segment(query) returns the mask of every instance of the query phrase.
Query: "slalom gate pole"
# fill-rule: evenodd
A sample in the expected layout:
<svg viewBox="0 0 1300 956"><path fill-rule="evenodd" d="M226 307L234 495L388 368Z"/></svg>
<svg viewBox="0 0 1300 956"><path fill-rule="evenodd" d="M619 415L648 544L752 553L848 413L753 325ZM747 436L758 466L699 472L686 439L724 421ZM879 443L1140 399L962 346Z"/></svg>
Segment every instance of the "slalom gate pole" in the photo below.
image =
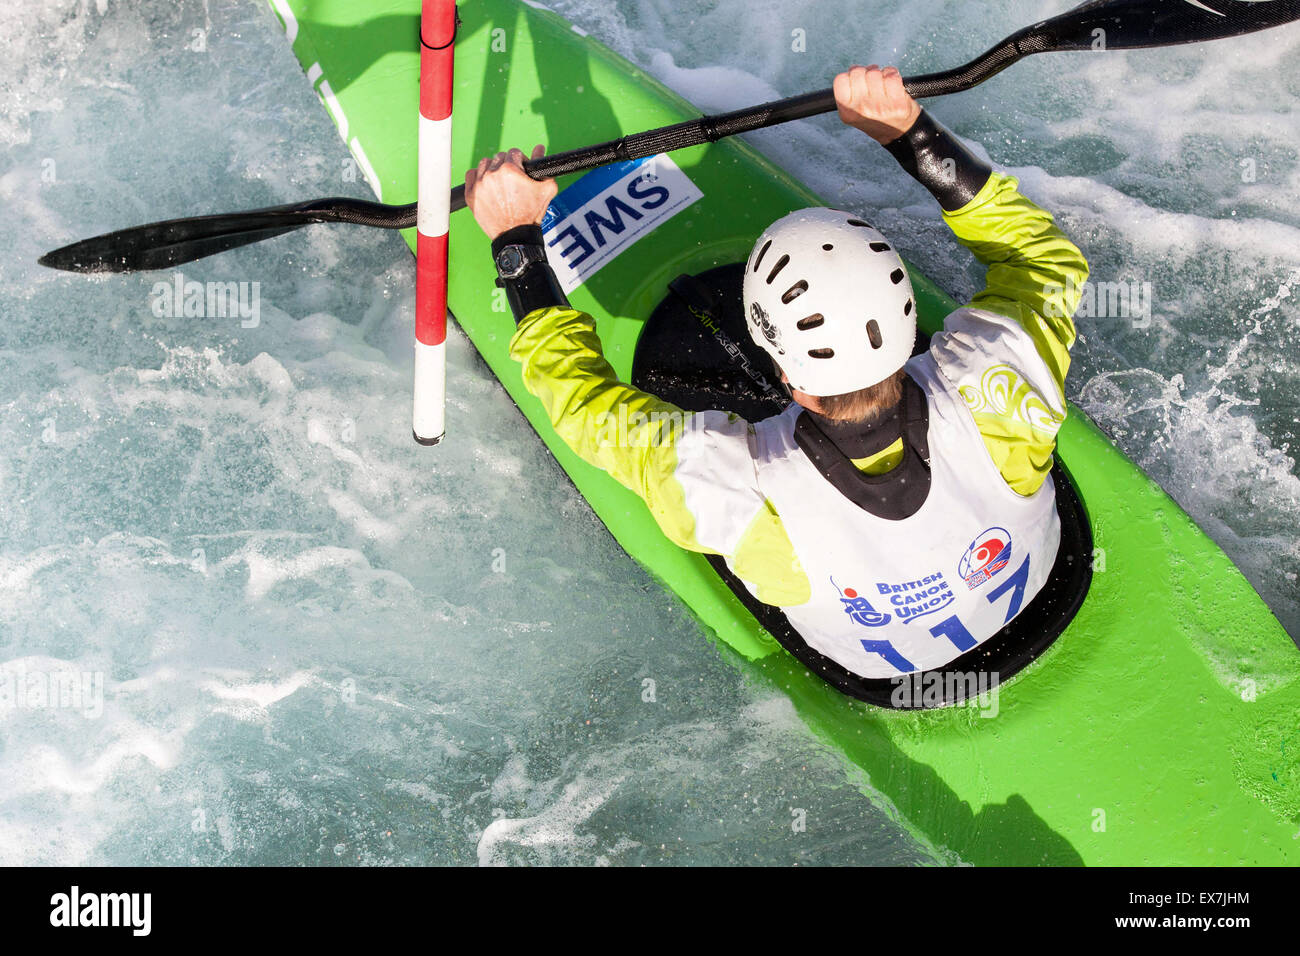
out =
<svg viewBox="0 0 1300 956"><path fill-rule="evenodd" d="M419 107L415 349L413 401L413 436L422 445L433 445L441 441L445 431L446 335L449 216L450 212L452 97L456 11L455 0L422 0Z"/></svg>

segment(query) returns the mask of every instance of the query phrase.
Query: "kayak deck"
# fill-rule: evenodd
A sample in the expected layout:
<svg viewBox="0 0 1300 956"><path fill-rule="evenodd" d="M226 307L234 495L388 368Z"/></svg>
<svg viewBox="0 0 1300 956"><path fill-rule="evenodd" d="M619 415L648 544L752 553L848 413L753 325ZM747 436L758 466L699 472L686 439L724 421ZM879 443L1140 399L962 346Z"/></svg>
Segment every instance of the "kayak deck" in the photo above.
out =
<svg viewBox="0 0 1300 956"><path fill-rule="evenodd" d="M1300 775L1294 755L1300 747L1300 653L1240 572L1190 518L1073 406L1059 436L1058 452L1079 487L1096 539L1090 594L1067 630L1044 655L1001 688L993 708L960 707L934 711L884 711L841 696L778 647L700 555L685 553L666 540L639 499L572 454L555 435L506 352L512 323L491 305L492 269L488 242L464 212L452 222L450 305L457 321L592 507L623 547L689 607L735 656L737 667L787 693L807 726L859 768L918 834L976 864L1294 864L1300 861ZM504 147L543 142L557 151L679 121L698 112L636 67L545 11L510 0L479 0L461 5L457 49L453 162L458 169ZM611 364L628 379L640 330L672 278L746 258L754 237L779 215L821 200L743 142L734 139L675 152L672 159L702 196L609 260L569 297L592 315ZM270 0L303 66L376 193L388 204L415 200L419 0ZM921 327L933 332L956 304L914 269L913 278Z"/></svg>

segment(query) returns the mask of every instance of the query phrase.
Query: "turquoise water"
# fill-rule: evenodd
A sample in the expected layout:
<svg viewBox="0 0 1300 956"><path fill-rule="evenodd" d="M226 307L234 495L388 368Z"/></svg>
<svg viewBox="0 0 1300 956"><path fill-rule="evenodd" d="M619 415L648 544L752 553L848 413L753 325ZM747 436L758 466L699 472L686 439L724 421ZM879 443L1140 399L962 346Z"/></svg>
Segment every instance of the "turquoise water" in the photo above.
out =
<svg viewBox="0 0 1300 956"><path fill-rule="evenodd" d="M248 316L177 316L160 305L156 274L89 281L36 268L37 255L72 239L152 219L368 191L267 9L257 2L38 2L0 13L8 41L0 51L0 278L0 863L959 863L911 833L867 782L804 731L787 702L709 641L687 612L640 571L595 520L462 335L451 333L449 440L430 452L408 438L413 262L395 234L324 226L184 267L184 279L258 284ZM1300 486L1291 449L1297 425L1298 164L1292 115L1300 30L1191 50L1031 60L975 91L934 104L935 115L1010 168L1086 250L1098 279L1152 284L1150 317L1082 320L1069 393L1219 541L1296 634ZM969 3L854 4L681 3L557 1L554 8L710 110L823 87L833 67L856 60L896 61L908 73L953 65L1056 7L1021 2L988 5L972 23ZM866 209L920 267L958 296L975 291L980 275L948 242L932 201L871 144L827 118L755 136L760 147L840 205ZM66 674L82 696L54 707L40 688Z"/></svg>

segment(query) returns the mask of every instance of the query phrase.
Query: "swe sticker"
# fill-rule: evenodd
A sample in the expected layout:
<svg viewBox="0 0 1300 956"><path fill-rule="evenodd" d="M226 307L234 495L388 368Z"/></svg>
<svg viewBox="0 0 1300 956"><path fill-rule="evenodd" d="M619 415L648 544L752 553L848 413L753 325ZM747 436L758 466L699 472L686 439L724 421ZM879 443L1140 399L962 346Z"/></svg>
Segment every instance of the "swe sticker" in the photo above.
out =
<svg viewBox="0 0 1300 956"><path fill-rule="evenodd" d="M613 164L590 172L561 192L550 204L542 223L549 261L564 292L573 291L632 244L704 196L700 190L665 153L652 157Z"/></svg>

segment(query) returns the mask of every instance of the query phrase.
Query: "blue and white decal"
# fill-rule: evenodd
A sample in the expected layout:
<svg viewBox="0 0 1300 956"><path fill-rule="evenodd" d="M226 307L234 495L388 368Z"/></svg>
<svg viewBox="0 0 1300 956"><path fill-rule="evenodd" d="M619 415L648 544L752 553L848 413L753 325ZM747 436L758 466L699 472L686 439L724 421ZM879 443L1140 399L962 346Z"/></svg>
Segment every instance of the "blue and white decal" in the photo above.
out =
<svg viewBox="0 0 1300 956"><path fill-rule="evenodd" d="M1006 529L999 527L991 527L980 533L968 547L958 564L958 572L971 590L975 589L1005 568L1010 561L1011 553L1011 535Z"/></svg>
<svg viewBox="0 0 1300 956"><path fill-rule="evenodd" d="M590 172L561 192L550 204L542 222L549 260L564 291L570 293L631 245L704 196L701 191L665 153L652 157L613 164Z"/></svg>

